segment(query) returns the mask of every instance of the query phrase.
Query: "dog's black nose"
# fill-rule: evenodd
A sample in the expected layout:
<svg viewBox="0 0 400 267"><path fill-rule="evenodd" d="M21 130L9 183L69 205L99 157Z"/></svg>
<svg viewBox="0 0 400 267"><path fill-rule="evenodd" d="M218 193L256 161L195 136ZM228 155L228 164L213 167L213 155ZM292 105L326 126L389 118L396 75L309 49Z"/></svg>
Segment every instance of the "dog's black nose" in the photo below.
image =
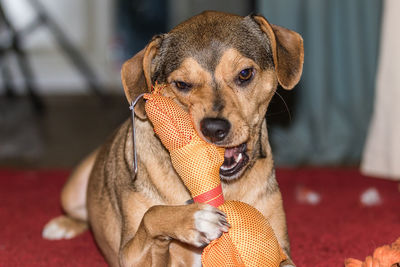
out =
<svg viewBox="0 0 400 267"><path fill-rule="evenodd" d="M230 122L224 119L216 118L204 118L200 123L200 127L203 134L210 142L214 143L220 141L222 141L228 134L231 126Z"/></svg>

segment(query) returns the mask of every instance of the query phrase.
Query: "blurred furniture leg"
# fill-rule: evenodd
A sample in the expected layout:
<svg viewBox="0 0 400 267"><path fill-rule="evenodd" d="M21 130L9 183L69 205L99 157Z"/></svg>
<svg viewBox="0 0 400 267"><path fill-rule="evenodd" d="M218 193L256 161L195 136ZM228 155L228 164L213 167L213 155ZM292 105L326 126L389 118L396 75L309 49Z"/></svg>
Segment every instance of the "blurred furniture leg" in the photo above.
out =
<svg viewBox="0 0 400 267"><path fill-rule="evenodd" d="M30 2L37 14L37 18L36 21L32 22L30 26L24 30L24 33L28 33L33 30L42 25L46 26L50 31L53 35L56 41L65 54L71 61L74 66L78 69L79 73L81 73L86 81L89 88L97 95L101 97L103 96L100 84L93 70L78 49L72 44L64 33L54 20L50 17L44 6L43 6L39 0L30 0Z"/></svg>
<svg viewBox="0 0 400 267"><path fill-rule="evenodd" d="M3 80L3 85L5 89L5 93L6 97L11 98L15 97L15 94L13 85L11 81L12 81L12 76L10 71L7 65L5 64L4 63L4 58L2 54L0 57L0 59L2 62L1 69L1 73ZM3 51L0 52L3 53Z"/></svg>
<svg viewBox="0 0 400 267"><path fill-rule="evenodd" d="M39 113L43 111L44 107L43 102L37 93L37 89L35 85L34 73L25 51L22 46L22 38L41 26L46 26L55 38L55 40L62 50L85 80L89 89L96 95L104 99L99 81L95 73L78 49L72 44L62 30L48 14L39 0L30 0L29 2L37 15L36 19L29 24L26 28L20 31L16 30L8 18L4 10L1 0L0 1L0 21L3 23L10 35L11 42L9 46L4 48L0 48L1 55L4 59L4 54L10 51L16 55L19 68L20 68L28 94L35 108ZM5 80L6 94L10 96L15 94L12 89L11 74L5 63L2 67L2 74Z"/></svg>
<svg viewBox="0 0 400 267"><path fill-rule="evenodd" d="M44 105L42 101L36 92L37 90L35 85L34 80L32 69L29 61L21 45L21 36L15 29L8 19L5 13L1 1L0 4L0 19L8 31L11 36L11 42L9 47L2 48L2 55L10 50L15 53L17 57L17 61L24 79L25 86L28 92L28 94L35 108L39 113L43 111ZM7 95L13 95L11 81L10 82L11 76L8 68L5 63L2 67L2 74L6 76L4 76L6 88Z"/></svg>

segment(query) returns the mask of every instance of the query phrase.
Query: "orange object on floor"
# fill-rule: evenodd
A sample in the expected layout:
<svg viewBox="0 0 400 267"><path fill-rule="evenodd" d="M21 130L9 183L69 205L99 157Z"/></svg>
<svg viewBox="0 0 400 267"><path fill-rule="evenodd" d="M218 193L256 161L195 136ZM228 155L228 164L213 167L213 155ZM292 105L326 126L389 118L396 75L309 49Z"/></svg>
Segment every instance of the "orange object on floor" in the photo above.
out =
<svg viewBox="0 0 400 267"><path fill-rule="evenodd" d="M376 248L372 256L367 256L364 262L356 259L350 258L345 260L345 267L396 267L400 266L400 237L391 245L386 245Z"/></svg>
<svg viewBox="0 0 400 267"><path fill-rule="evenodd" d="M169 150L174 167L191 193L195 202L206 203L218 207L226 213L228 221L231 225L229 231L210 243L204 250L202 256L202 266L278 266L286 258L267 219L255 208L245 203L237 201L224 201L219 175L219 170L224 160L224 149L208 143L201 139L194 130L190 116L169 98L160 95L161 86L156 86L153 94L145 94L146 103L145 107L147 115L153 124L155 132L160 138L165 147Z"/></svg>

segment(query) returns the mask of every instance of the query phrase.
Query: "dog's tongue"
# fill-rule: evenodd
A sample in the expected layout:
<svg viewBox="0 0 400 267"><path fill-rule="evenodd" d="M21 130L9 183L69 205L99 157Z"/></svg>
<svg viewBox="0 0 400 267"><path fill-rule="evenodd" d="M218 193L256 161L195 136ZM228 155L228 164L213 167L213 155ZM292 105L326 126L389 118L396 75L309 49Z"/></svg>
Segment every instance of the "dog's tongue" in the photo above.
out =
<svg viewBox="0 0 400 267"><path fill-rule="evenodd" d="M228 167L230 167L236 164L241 160L243 155L241 154L243 151L243 145L242 145L235 147L231 148L227 148L225 149L224 160L223 166Z"/></svg>
<svg viewBox="0 0 400 267"><path fill-rule="evenodd" d="M240 153L239 148L240 147L235 147L231 148L226 148L225 151L224 157L227 158L231 158L235 156L236 154L236 156Z"/></svg>

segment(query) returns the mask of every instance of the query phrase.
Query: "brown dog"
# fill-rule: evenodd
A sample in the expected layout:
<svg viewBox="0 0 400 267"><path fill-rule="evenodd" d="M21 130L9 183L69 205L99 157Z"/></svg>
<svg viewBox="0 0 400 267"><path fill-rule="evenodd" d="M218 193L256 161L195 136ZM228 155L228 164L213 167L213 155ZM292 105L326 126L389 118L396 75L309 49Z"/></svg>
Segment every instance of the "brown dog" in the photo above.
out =
<svg viewBox="0 0 400 267"><path fill-rule="evenodd" d="M220 172L225 198L239 200L254 206L268 219L286 253L291 257L281 196L275 177L265 118L268 105L278 84L287 89L293 88L300 79L303 61L303 43L300 35L284 28L270 24L261 16L242 17L218 12L205 12L182 23L168 33L154 37L147 47L125 63L122 69L122 81L129 103L143 92L148 92L155 82L166 85L163 93L171 97L190 113L196 130L203 139L226 148L225 160ZM153 132L152 126L146 117L142 100L136 107L136 150L138 154L138 176L133 175L132 125L130 120L123 124L108 142L81 163L64 186L61 198L63 207L67 215L55 218L46 225L43 234L45 238L53 239L73 237L85 230L89 223L100 248L111 266L200 266L200 249L229 229L224 214L217 209L205 204L187 204L190 195L171 165L169 155ZM281 265L294 265L290 259Z"/></svg>

